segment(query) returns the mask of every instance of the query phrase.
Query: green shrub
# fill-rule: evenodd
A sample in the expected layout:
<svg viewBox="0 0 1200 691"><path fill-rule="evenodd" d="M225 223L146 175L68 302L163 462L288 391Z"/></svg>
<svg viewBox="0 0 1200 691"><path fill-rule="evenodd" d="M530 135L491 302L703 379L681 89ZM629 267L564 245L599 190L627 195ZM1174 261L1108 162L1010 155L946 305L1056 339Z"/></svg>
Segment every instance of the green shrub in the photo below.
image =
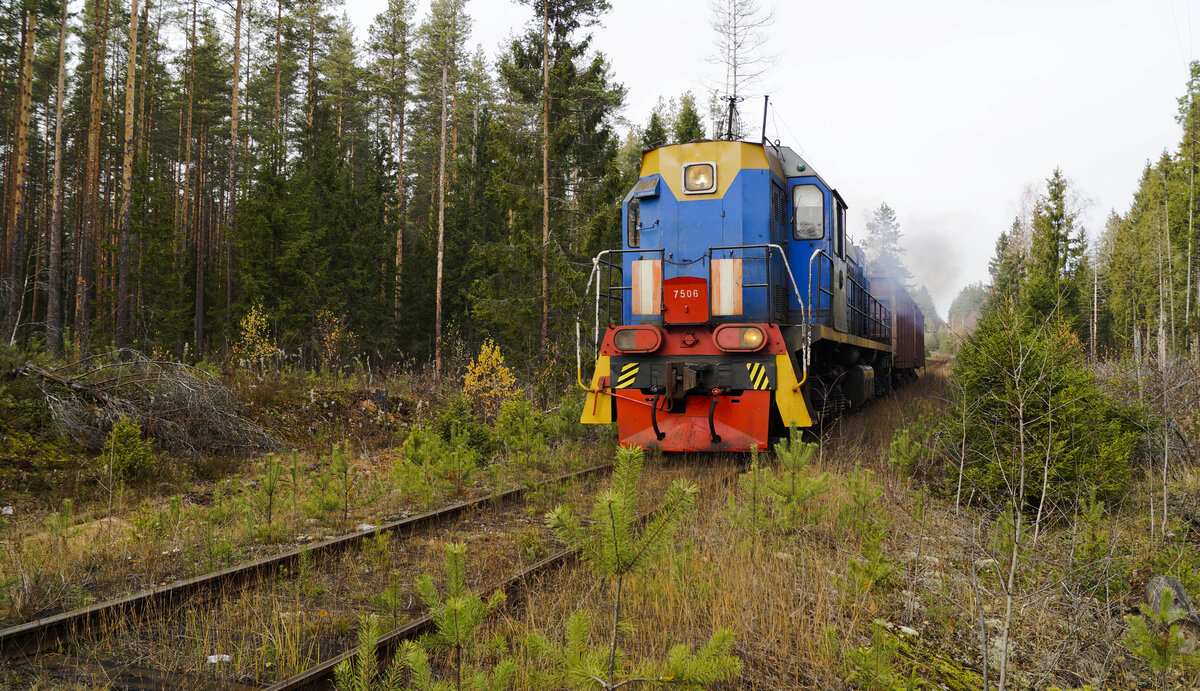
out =
<svg viewBox="0 0 1200 691"><path fill-rule="evenodd" d="M497 435L508 457L527 465L531 458L544 450L546 446L545 432L546 422L544 414L533 406L526 396L517 394L511 397L503 404L496 420Z"/></svg>
<svg viewBox="0 0 1200 691"><path fill-rule="evenodd" d="M959 390L943 434L958 446L965 435L965 459L957 448L949 456L948 475L956 476L962 462L964 484L973 490L977 498L997 506L1010 499L1022 507L1037 506L1044 488L1047 505L1072 506L1091 489L1099 501L1116 501L1126 494L1131 482L1131 458L1139 437L1139 411L1123 408L1101 389L1094 374L1086 367L1083 348L1066 323L1056 317L1045 323L1036 322L1007 299L989 307L971 336L960 346L953 375Z"/></svg>
<svg viewBox="0 0 1200 691"><path fill-rule="evenodd" d="M133 419L122 417L113 427L105 443L105 450L114 475L125 480L133 482L145 480L150 476L155 467L155 459L151 441L142 438L142 430L139 424Z"/></svg>
<svg viewBox="0 0 1200 691"><path fill-rule="evenodd" d="M489 456L497 450L498 443L495 432L488 425L481 421L482 413L476 410L471 401L460 392L451 396L446 405L437 416L434 428L439 437L444 441L449 442L457 436L465 436L466 443L483 456Z"/></svg>
<svg viewBox="0 0 1200 691"><path fill-rule="evenodd" d="M572 440L579 440L585 437L589 429L580 422L586 397L578 390L572 390L561 398L557 406L545 416L545 429L547 437L551 439Z"/></svg>

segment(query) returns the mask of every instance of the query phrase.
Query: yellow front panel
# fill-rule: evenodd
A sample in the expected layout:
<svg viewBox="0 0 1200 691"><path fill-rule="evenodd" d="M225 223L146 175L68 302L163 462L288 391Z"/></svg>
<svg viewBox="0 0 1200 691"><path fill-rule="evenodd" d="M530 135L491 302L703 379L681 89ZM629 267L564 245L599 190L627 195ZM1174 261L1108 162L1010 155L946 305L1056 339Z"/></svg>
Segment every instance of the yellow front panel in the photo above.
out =
<svg viewBox="0 0 1200 691"><path fill-rule="evenodd" d="M807 406L802 393L789 354L781 353L776 356L776 369L777 383L775 391L775 398L783 423L787 426L793 426L801 428L811 427L812 423Z"/></svg>
<svg viewBox="0 0 1200 691"><path fill-rule="evenodd" d="M601 377L610 377L610 357L601 355L597 359L595 369L590 388L587 394L581 417L581 424L608 424L613 422L613 399L608 389L602 389L599 384Z"/></svg>
<svg viewBox="0 0 1200 691"><path fill-rule="evenodd" d="M660 174L678 200L711 199L723 197L739 171L743 169L773 169L782 178L782 168L774 156L768 156L762 145L729 141L707 141L661 147L643 154L641 177ZM682 177L684 163L712 162L716 164L716 190L709 193L685 194Z"/></svg>

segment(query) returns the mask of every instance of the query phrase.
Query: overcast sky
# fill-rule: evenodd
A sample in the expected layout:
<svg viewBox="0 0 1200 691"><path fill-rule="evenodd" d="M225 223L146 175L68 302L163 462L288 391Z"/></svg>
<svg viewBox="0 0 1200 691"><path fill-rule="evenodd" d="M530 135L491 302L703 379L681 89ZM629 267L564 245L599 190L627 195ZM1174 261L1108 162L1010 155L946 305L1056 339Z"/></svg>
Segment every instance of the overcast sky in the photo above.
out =
<svg viewBox="0 0 1200 691"><path fill-rule="evenodd" d="M1084 221L1090 232L1100 228L1109 210L1126 211L1145 162L1178 145L1177 100L1184 92L1200 8L1187 0L1009 0L1005 2L864 0L828 2L785 0L774 4L776 20L762 51L777 57L771 70L743 103L743 115L757 138L763 93L769 93L774 107L767 135L797 149L847 199L851 236L862 237L868 214L884 200L898 212L909 266L918 281L928 286L942 315L963 284L985 280L996 237L1013 223L1023 187L1042 184L1057 165L1090 201ZM624 118L643 125L658 98L692 91L702 98L724 73L708 60L716 51L705 0L610 0L613 8L594 29L594 47L609 56L615 79L628 88ZM533 17L529 7L507 0L471 0L472 40L494 56ZM361 35L387 0L350 1L346 6ZM428 0L419 5L418 17L427 14Z"/></svg>

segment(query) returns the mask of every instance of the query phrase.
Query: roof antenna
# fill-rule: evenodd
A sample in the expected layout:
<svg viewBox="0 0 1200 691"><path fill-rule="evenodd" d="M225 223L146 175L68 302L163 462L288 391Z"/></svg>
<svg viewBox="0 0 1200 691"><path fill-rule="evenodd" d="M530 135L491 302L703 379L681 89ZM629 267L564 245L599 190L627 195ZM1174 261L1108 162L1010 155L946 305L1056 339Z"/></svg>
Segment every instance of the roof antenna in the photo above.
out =
<svg viewBox="0 0 1200 691"><path fill-rule="evenodd" d="M767 122L767 116L769 100L769 94L764 94L763 116L761 134L761 141L764 145L770 142L765 135L765 130Z"/></svg>
<svg viewBox="0 0 1200 691"><path fill-rule="evenodd" d="M735 139L734 130L734 123L736 115L736 103L741 102L743 98L735 94L726 96L723 98L729 102L728 111L728 119L727 130L725 134L725 139L730 140Z"/></svg>

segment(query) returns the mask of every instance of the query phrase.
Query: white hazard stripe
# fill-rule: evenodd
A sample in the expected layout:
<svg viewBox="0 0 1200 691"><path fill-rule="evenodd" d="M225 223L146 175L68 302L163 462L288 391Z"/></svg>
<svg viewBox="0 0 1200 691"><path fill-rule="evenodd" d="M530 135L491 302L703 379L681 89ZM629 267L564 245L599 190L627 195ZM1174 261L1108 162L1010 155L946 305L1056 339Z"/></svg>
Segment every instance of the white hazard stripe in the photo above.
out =
<svg viewBox="0 0 1200 691"><path fill-rule="evenodd" d="M743 311L742 292L742 258L737 258L713 259L711 270L712 277L711 304L711 311L714 316L740 315Z"/></svg>
<svg viewBox="0 0 1200 691"><path fill-rule="evenodd" d="M658 315L661 311L661 295L662 273L660 260L634 260L632 264L632 283L631 287L632 297L632 315Z"/></svg>

